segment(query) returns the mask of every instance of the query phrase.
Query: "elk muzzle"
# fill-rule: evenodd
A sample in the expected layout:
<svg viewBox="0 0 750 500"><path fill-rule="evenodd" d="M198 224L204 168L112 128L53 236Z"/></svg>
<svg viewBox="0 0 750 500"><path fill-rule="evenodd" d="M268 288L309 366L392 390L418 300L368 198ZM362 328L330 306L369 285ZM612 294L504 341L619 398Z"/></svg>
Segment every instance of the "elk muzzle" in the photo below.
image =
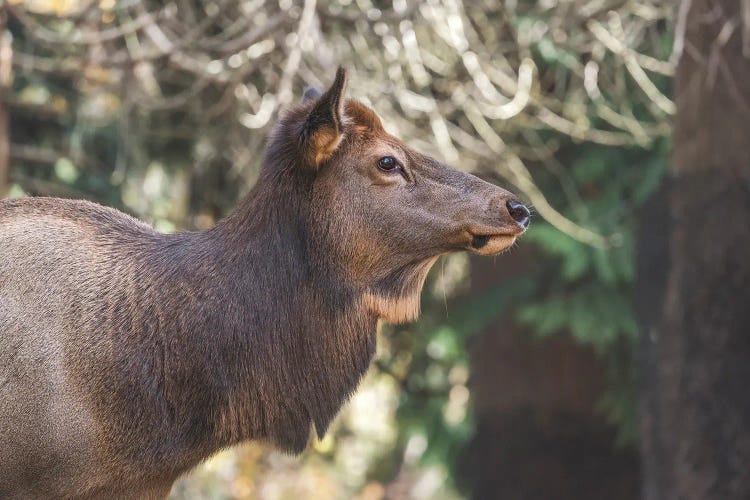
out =
<svg viewBox="0 0 750 500"><path fill-rule="evenodd" d="M494 200L490 205L502 207L495 223L471 224L467 230L471 239L469 248L472 252L483 255L495 255L511 247L519 236L528 228L530 220L530 210L515 199Z"/></svg>

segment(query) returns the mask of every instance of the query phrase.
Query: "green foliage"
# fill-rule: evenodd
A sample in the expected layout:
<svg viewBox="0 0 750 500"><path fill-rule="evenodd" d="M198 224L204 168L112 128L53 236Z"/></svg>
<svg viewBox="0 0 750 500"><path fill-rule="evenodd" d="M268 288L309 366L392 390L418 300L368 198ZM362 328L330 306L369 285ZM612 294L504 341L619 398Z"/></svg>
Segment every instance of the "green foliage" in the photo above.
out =
<svg viewBox="0 0 750 500"><path fill-rule="evenodd" d="M538 293L518 309L517 320L541 337L568 333L581 344L590 346L607 362L609 386L598 407L618 429L618 443L631 446L637 439L637 402L635 352L638 330L632 299L635 274L634 234L639 208L657 188L665 174L668 149L668 141L660 141L650 149L609 148L578 146L570 168L571 175L581 195L582 211L589 215L588 225L605 234L617 234L616 244L606 248L598 248L581 243L543 222L533 224L525 239L552 259L538 270L534 279L550 285L538 288Z"/></svg>
<svg viewBox="0 0 750 500"><path fill-rule="evenodd" d="M501 316L510 303L529 297L536 291L537 283L527 277L521 277L504 283L489 290L480 297L451 306L449 312L441 299L424 294L423 303L424 313L419 322L405 326L387 328L385 334L387 342L394 346L393 353L408 351L410 355L408 374L402 381L404 385L398 411L401 445L407 449L414 438L425 445L419 457L424 465L439 464L454 472L461 457L461 450L474 431L474 423L468 403L469 394L466 385L469 371L469 359L466 341ZM391 372L391 365L397 363L397 357L384 358L380 369ZM455 478L449 475L449 481L452 485ZM435 281L434 272L429 281Z"/></svg>
<svg viewBox="0 0 750 500"><path fill-rule="evenodd" d="M587 284L580 288L572 290L565 294L546 297L537 302L521 307L518 316L520 322L532 327L541 337L561 332L568 331L581 343L590 344L602 353L621 337L636 339L638 330L627 297L600 284Z"/></svg>

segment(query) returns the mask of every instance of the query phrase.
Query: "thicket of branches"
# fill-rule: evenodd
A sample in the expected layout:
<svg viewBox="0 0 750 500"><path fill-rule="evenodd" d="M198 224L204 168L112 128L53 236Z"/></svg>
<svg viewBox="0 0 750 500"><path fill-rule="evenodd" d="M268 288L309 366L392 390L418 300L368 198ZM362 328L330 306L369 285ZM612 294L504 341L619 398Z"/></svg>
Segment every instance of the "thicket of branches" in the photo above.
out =
<svg viewBox="0 0 750 500"><path fill-rule="evenodd" d="M253 1L156 2L132 0L64 3L55 13L46 2L9 3L10 28L18 30L13 57L14 72L33 83L43 78L61 82L61 98L38 102L31 96L13 104L64 119L116 119L117 151L113 166L138 169L166 144L185 142L177 157L200 171L202 165L220 165L228 180L249 184L255 175L265 134L280 108L292 102L305 85L325 86L339 63L353 69L352 94L373 104L396 134L462 168L497 172L518 187L547 221L577 239L598 245L605 242L586 225L576 188L554 156L560 141L547 133L551 131L576 141L614 146L633 145L647 146L669 133L668 119L675 107L653 79L673 74L673 58L663 57L665 23L675 10L675 2L603 0L561 2L487 1L466 3L456 0L374 2L367 0L333 2ZM530 174L529 164L542 164L557 177L570 205L578 207L581 217L567 218L549 204ZM69 151L70 145L54 145L80 165L109 160L84 149ZM16 156L54 157L36 146L31 140L15 146Z"/></svg>

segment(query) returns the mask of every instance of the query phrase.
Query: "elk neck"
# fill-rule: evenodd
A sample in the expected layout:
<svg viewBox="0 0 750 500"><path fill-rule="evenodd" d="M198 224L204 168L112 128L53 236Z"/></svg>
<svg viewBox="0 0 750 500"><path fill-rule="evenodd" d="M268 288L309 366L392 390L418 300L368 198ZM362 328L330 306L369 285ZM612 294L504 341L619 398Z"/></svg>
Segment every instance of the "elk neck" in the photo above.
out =
<svg viewBox="0 0 750 500"><path fill-rule="evenodd" d="M227 382L215 425L222 446L250 438L267 439L283 449L299 453L307 445L311 424L321 437L342 405L355 389L374 355L377 316L363 305L361 295L331 257L316 246L302 214L307 210L309 191L301 182L284 182L283 172L261 180L232 213L200 237L221 250L215 254L219 290L210 295L222 298L223 317L220 322L220 332L213 338L214 348L234 357L220 365L221 378Z"/></svg>

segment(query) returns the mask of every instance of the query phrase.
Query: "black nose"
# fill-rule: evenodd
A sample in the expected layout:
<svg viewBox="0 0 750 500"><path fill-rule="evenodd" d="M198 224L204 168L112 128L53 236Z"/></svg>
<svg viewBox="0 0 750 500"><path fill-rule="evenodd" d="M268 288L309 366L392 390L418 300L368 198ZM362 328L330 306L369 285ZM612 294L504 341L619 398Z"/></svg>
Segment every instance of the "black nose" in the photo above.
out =
<svg viewBox="0 0 750 500"><path fill-rule="evenodd" d="M509 200L506 204L509 213L512 218L520 225L525 228L528 227L530 219L530 213L528 209L522 204L514 200Z"/></svg>

